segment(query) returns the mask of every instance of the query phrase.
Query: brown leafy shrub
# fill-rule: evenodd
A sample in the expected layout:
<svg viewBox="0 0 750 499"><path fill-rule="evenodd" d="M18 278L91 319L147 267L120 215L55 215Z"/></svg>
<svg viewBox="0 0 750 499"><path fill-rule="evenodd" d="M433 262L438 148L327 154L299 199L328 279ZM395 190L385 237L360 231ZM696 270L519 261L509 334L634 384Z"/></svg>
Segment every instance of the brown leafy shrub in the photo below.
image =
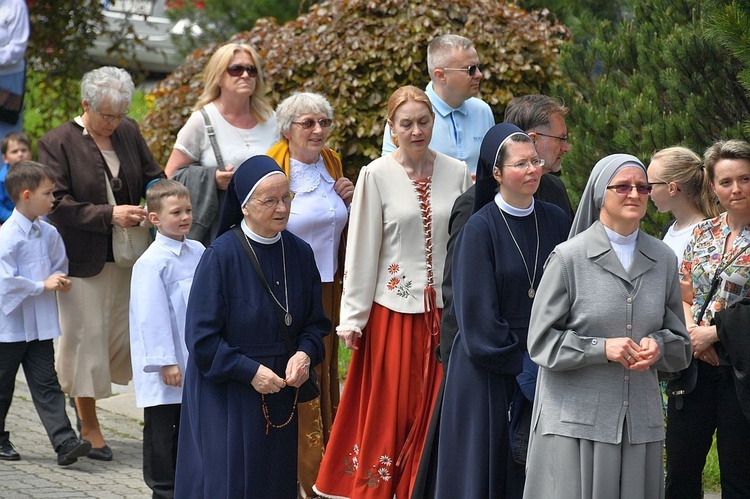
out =
<svg viewBox="0 0 750 499"><path fill-rule="evenodd" d="M295 91L315 91L327 96L335 111L335 123L327 144L341 153L347 175L353 178L360 167L380 155L387 99L396 88L406 84L413 84L423 88L429 81L426 62L426 46L435 35L451 33L460 34L474 41L486 70L480 96L492 106L497 121L501 120L505 104L516 95L545 91L561 75L557 63L560 45L568 38L567 29L547 19L547 12L526 13L515 4L494 0L379 0L329 0L312 7L308 13L279 27L273 19L260 19L251 31L237 34L230 40L252 44L264 58L264 67L270 95L274 104ZM195 51L181 67L154 89L154 106L142 123L143 133L158 161L166 163L177 133L187 118L202 89L199 73L219 45L215 44Z"/></svg>

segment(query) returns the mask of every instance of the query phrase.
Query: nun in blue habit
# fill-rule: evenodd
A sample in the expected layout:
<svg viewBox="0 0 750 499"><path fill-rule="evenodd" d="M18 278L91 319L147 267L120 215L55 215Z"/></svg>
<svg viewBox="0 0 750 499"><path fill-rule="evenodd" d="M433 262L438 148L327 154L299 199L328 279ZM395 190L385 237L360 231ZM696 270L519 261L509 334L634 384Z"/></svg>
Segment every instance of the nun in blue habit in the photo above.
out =
<svg viewBox="0 0 750 499"><path fill-rule="evenodd" d="M259 154L247 160L236 171L228 187L217 238L205 252L195 272L187 310L185 339L189 354L184 382L183 404L177 456L175 498L297 498L297 388L307 380L309 371L324 358L322 337L330 332L330 323L322 308L320 280L312 251L307 243L285 230L291 198L288 180L274 160ZM267 290L254 269L245 246L246 242L256 255L271 292ZM297 351L290 357L277 313L289 324L288 330Z"/></svg>
<svg viewBox="0 0 750 499"><path fill-rule="evenodd" d="M490 129L483 139L478 163L474 212L459 234L453 257L453 308L458 325L448 364L440 424L437 472L436 497L440 499L471 498L520 499L523 492L525 447L517 446L514 461L509 413L517 421L523 405L527 406L529 417L535 372L527 354L526 339L532 305L546 258L555 246L566 239L569 221L566 214L557 206L534 198L543 170L543 164L530 137L514 125L501 123Z"/></svg>

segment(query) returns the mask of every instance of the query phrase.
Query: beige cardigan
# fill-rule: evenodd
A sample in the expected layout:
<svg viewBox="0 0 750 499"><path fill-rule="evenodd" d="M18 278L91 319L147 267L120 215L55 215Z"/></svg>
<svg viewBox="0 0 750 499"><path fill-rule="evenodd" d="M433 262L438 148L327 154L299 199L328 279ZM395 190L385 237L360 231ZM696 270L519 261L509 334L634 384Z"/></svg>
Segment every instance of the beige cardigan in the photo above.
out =
<svg viewBox="0 0 750 499"><path fill-rule="evenodd" d="M367 323L373 302L400 313L425 313L423 294L427 281L426 241L421 212L415 187L402 166L389 154L363 167L359 174L352 203L345 263L344 282L339 329L360 331ZM454 200L472 184L466 164L437 152L431 186L433 274L438 307L443 307L441 287L448 235L448 223Z"/></svg>

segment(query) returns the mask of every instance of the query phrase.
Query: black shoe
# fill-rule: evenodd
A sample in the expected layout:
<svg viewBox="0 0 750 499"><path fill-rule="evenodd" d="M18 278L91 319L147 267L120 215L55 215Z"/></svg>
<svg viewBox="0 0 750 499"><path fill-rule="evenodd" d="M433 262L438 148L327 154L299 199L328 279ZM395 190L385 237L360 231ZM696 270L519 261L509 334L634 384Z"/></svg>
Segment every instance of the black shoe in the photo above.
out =
<svg viewBox="0 0 750 499"><path fill-rule="evenodd" d="M103 461L111 461L113 458L113 454L110 448L106 445L102 446L104 447L98 448L91 448L88 453L87 457L91 459Z"/></svg>
<svg viewBox="0 0 750 499"><path fill-rule="evenodd" d="M66 466L75 463L79 458L87 455L91 449L91 445L89 441L72 437L64 442L57 451L58 455L57 461L59 466Z"/></svg>
<svg viewBox="0 0 750 499"><path fill-rule="evenodd" d="M17 461L21 459L20 455L14 448L10 441L7 441L0 446L0 460L11 461Z"/></svg>

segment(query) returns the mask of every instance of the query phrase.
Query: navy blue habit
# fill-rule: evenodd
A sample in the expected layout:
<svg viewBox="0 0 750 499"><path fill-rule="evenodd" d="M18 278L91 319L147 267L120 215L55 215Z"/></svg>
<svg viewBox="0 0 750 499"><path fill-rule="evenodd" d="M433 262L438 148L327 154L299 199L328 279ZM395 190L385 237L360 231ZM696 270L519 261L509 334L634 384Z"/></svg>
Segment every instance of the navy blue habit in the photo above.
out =
<svg viewBox="0 0 750 499"><path fill-rule="evenodd" d="M289 356L274 308L278 308L259 279L243 246L232 231L227 231L216 239L205 252L196 270L187 308L186 341L189 354L185 376L177 460L175 498L253 498L296 499L297 492L297 416L284 428L268 428L261 407L261 396L250 384L261 363L284 379ZM330 323L322 308L320 279L312 250L306 242L284 230L282 236L286 257L286 275L292 324L289 329L292 338L311 359L311 367L320 363L325 355L322 339L330 330ZM281 239L269 245L251 241L267 281L281 303L285 304L282 244ZM296 389L286 386L280 393L265 395L270 420L280 426L290 417Z"/></svg>
<svg viewBox="0 0 750 499"><path fill-rule="evenodd" d="M440 425L437 472L436 497L448 499L463 498L521 498L525 479L524 467L512 459L510 446L509 413L514 395L519 388L516 378L522 372L523 356L528 356L526 342L532 302L528 294L530 283L523 261L496 203L490 201L472 215L458 236L453 257L453 307L458 323L458 331L452 347L447 369ZM534 289L538 286L546 259L556 245L567 238L568 217L560 208L552 204L536 200L535 207L539 229L539 252ZM529 273L533 275L537 237L534 215L519 217L504 213L507 221L528 265Z"/></svg>

